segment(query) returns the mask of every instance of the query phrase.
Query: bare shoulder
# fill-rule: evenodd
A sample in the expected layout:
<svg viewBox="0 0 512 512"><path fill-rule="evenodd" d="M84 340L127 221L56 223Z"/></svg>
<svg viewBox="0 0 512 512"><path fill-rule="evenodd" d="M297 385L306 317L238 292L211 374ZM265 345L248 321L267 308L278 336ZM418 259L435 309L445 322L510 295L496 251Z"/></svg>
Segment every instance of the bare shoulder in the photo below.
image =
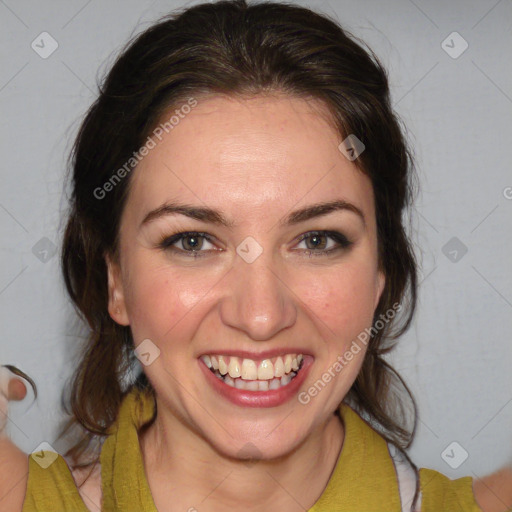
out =
<svg viewBox="0 0 512 512"><path fill-rule="evenodd" d="M0 510L18 511L22 510L26 492L28 477L28 455L22 451L6 437L0 436Z"/></svg>
<svg viewBox="0 0 512 512"><path fill-rule="evenodd" d="M99 462L90 467L72 469L72 474L81 497L88 509L93 512L96 512L102 508L101 470L100 462Z"/></svg>
<svg viewBox="0 0 512 512"><path fill-rule="evenodd" d="M508 512L512 506L512 468L506 467L482 478L473 480L473 491L477 502L483 512Z"/></svg>

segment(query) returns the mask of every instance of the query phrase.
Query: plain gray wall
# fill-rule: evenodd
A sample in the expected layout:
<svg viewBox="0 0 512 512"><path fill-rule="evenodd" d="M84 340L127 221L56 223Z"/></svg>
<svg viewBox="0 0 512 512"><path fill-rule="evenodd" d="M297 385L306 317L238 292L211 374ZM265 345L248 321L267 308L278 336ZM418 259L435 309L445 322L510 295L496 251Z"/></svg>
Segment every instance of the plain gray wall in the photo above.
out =
<svg viewBox="0 0 512 512"><path fill-rule="evenodd" d="M319 1L301 3L333 16L372 47L389 71L394 105L407 127L415 152L422 189L412 216L415 240L422 263L419 311L413 325L391 358L415 394L419 405L418 435L409 453L419 466L435 468L453 478L465 475L480 476L512 460L512 257L512 142L511 138L512 92L512 3L508 1L344 1ZM2 179L0 202L1 249L0 304L2 323L0 362L15 364L34 378L40 390L39 400L13 405L9 433L25 451L31 451L43 441L54 443L60 412L60 393L71 371L69 363L80 340L73 322L73 311L64 292L55 245L59 245L66 202L64 183L66 158L81 117L95 97L96 81L129 37L174 8L187 5L179 1L5 1L0 3L0 80ZM470 456L456 469L452 469L440 455L455 440ZM51 40L40 33L47 31L58 44L58 49L44 60L30 45L35 39L40 53L51 49Z"/></svg>

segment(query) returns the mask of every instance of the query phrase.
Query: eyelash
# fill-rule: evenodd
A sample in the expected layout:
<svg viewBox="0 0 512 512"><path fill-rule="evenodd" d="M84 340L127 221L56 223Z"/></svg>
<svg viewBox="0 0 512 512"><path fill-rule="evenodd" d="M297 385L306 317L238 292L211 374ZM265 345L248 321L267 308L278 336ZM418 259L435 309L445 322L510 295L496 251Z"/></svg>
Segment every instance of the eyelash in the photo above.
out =
<svg viewBox="0 0 512 512"><path fill-rule="evenodd" d="M299 243L309 238L316 236L323 236L333 239L339 246L326 250L319 250L309 249L303 250L310 256L328 256L338 251L347 249L354 243L348 240L346 236L339 232L334 231L319 230L321 231L310 231L300 236L297 243ZM208 251L191 251L180 249L173 247L174 244L188 237L198 237L206 239L208 242L213 243L212 237L204 232L189 231L187 232L180 232L163 238L158 244L158 248L164 250L169 250L173 252L182 254L195 259L208 256L200 253Z"/></svg>

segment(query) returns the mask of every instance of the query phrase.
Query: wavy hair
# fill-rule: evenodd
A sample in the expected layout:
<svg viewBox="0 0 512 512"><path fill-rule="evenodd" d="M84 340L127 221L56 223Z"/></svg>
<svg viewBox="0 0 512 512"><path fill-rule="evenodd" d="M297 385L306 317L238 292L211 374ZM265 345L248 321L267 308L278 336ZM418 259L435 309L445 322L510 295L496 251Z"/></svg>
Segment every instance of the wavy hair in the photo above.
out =
<svg viewBox="0 0 512 512"><path fill-rule="evenodd" d="M164 113L194 97L216 94L239 96L273 92L321 100L326 106L342 139L354 133L367 147L354 163L369 177L373 186L377 227L379 265L386 277L385 287L375 312L374 323L397 303L404 305L402 314L373 331L362 367L345 400L370 420L385 439L404 450L412 441L416 428L417 407L409 389L400 376L383 357L393 349L397 339L410 325L416 304L417 268L413 250L402 219L413 197L413 160L400 122L392 108L386 72L373 52L329 17L295 5L269 2L249 4L244 0L234 0L197 5L166 17L132 39L123 50L99 87L98 97L87 113L75 141L70 159L72 186L69 215L63 241L61 260L66 288L77 310L88 326L89 332L69 393L70 424L80 427L83 437L66 453L77 462L94 439L102 438L115 421L124 395L135 385L153 391L143 373L137 380L126 383L126 376L133 361L133 342L130 329L113 322L108 313L107 270L104 255L118 256L119 222L129 190L129 175L113 187L106 200L99 198L97 192L141 147ZM408 403L412 406L413 426L408 429Z"/></svg>

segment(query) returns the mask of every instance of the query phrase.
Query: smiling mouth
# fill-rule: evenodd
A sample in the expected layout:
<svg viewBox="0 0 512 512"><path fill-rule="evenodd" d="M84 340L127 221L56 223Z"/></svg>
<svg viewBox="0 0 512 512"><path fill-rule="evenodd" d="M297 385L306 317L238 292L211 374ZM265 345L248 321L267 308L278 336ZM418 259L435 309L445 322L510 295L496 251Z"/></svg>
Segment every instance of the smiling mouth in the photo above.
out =
<svg viewBox="0 0 512 512"><path fill-rule="evenodd" d="M287 354L286 356L262 360L258 365L254 360L246 359L240 360L239 358L219 355L209 355L201 356L202 360L212 373L219 379L229 386L242 390L251 391L263 391L276 390L289 384L298 374L304 364L304 357L300 354Z"/></svg>

